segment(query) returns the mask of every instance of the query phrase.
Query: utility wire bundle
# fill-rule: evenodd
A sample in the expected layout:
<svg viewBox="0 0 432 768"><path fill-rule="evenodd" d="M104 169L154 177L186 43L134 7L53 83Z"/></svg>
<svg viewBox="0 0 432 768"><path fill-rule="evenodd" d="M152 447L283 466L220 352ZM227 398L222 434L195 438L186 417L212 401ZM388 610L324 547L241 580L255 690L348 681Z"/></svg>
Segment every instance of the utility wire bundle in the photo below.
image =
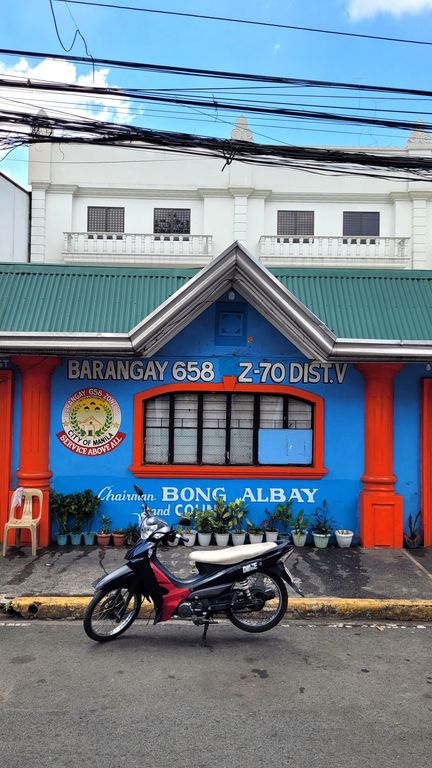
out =
<svg viewBox="0 0 432 768"><path fill-rule="evenodd" d="M235 114L264 114L280 118L361 126L376 126L411 131L419 129L419 121L412 118L396 119L393 114L419 115L415 112L400 109L378 110L372 116L370 110L358 108L354 115L348 106L337 112L330 111L331 105L318 110L297 102L244 99L241 104L226 96L216 99L211 91L197 97L197 89L166 89L114 88L74 85L27 79L17 76L0 76L0 99L6 93L0 113L0 148L7 151L18 146L47 141L78 142L149 149L162 149L167 152L197 154L222 158L224 167L233 160L262 165L287 166L319 173L357 174L396 179L431 180L432 155L409 154L403 150L368 151L296 146L288 144L261 144L249 141L230 140L179 132L155 130L84 117L78 113L67 115L56 109L49 115L34 106L35 94L54 93L59 100L66 95L70 99L111 100L112 104L121 100L131 100L145 106L157 103ZM330 89L337 88L399 95L422 96L427 102L432 96L430 91L309 80L163 66L132 62L122 62L99 59L97 63L165 73L257 82L288 87L298 86ZM96 60L81 57L17 52L0 49L0 53L13 53L71 61L79 61L94 66ZM24 94L21 102L8 98L11 90ZM421 126L422 131L432 130L432 121L424 121ZM10 101L18 105L15 110L6 106ZM431 112L421 113L430 117Z"/></svg>

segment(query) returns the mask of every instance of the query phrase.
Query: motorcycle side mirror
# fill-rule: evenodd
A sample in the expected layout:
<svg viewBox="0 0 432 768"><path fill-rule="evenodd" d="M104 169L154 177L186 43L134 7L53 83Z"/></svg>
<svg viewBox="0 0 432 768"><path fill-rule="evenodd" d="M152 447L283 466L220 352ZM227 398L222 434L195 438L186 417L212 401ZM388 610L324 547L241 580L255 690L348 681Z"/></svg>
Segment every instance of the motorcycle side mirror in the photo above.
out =
<svg viewBox="0 0 432 768"><path fill-rule="evenodd" d="M190 518L182 517L180 517L178 521L178 525L183 525L190 526L191 522Z"/></svg>
<svg viewBox="0 0 432 768"><path fill-rule="evenodd" d="M143 496L143 492L141 488L138 485L134 484L134 488L137 494L141 497Z"/></svg>

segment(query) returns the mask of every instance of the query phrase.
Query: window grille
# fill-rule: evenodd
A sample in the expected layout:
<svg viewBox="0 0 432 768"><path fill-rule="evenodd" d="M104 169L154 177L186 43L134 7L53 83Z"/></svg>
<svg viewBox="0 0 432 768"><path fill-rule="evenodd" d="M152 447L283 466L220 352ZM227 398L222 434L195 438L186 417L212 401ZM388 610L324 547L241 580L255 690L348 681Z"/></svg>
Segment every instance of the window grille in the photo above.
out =
<svg viewBox="0 0 432 768"><path fill-rule="evenodd" d="M292 210L279 210L277 214L277 236L286 236L309 237L314 235L314 211Z"/></svg>
<svg viewBox="0 0 432 768"><path fill-rule="evenodd" d="M87 232L110 233L124 233L124 207L111 207L89 206L87 210Z"/></svg>
<svg viewBox="0 0 432 768"><path fill-rule="evenodd" d="M190 234L190 225L191 213L190 209L160 208L154 208L154 228L153 230L155 234Z"/></svg>
<svg viewBox="0 0 432 768"><path fill-rule="evenodd" d="M259 430L274 430L280 434L288 430L308 430L313 433L314 406L308 402L292 396L251 393L186 392L182 391L145 400L144 463L177 464L240 465L256 465L270 462L259 461Z"/></svg>

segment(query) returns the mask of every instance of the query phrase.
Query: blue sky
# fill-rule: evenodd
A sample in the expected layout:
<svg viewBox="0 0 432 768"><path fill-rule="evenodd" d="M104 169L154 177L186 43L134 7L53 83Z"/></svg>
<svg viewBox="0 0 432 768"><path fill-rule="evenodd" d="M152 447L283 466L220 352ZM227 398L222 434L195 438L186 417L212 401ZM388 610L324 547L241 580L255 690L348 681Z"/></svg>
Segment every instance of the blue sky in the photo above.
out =
<svg viewBox="0 0 432 768"><path fill-rule="evenodd" d="M89 51L93 57L132 60L153 63L314 79L421 88L431 88L432 46L411 45L205 20L181 18L53 1L59 32L65 44L70 45L77 26L84 37ZM235 4L226 0L114 0L121 5L231 17L364 34L432 41L432 0L238 0ZM69 99L44 101L37 97L31 102L34 108L72 112L83 110L101 117L154 128L229 137L234 118L214 110L205 114L190 108L147 108L136 112L136 106L124 101L118 104L76 104ZM314 145L387 146L405 144L406 135L395 131L299 123L291 120L276 125L272 118L249 119L256 141ZM61 55L62 49L55 30L49 0L1 0L0 48L40 51ZM0 71L16 76L74 82L92 82L89 67L0 55ZM112 86L150 88L221 87L221 82L126 71L97 67L95 83ZM26 150L19 149L0 160L0 170L23 184L26 180ZM315 104L332 103L337 109L341 103L332 94L298 88L289 92L287 98ZM343 103L358 108L366 106L374 110L382 106L397 109L399 102L355 97ZM18 107L28 96L2 88L0 92L0 103ZM404 108L419 112L429 108L428 102L404 102ZM78 38L71 53L85 56L84 44ZM237 100L244 100L247 95L243 90Z"/></svg>

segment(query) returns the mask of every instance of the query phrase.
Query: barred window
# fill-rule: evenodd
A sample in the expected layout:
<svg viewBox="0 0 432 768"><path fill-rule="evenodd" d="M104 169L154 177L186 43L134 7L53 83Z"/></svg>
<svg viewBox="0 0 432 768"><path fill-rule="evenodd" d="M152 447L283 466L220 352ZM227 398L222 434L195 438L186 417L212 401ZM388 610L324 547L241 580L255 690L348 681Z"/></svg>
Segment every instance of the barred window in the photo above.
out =
<svg viewBox="0 0 432 768"><path fill-rule="evenodd" d="M124 207L115 207L89 206L87 209L87 232L113 233L124 233Z"/></svg>
<svg viewBox="0 0 432 768"><path fill-rule="evenodd" d="M380 216L379 212L347 211L343 211L343 237L368 237L379 236L380 232Z"/></svg>
<svg viewBox="0 0 432 768"><path fill-rule="evenodd" d="M277 213L277 236L288 236L306 237L314 235L314 211L292 210L279 210Z"/></svg>
<svg viewBox="0 0 432 768"><path fill-rule="evenodd" d="M190 225L191 213L190 209L164 208L154 208L154 228L153 230L155 234L190 234Z"/></svg>
<svg viewBox="0 0 432 768"><path fill-rule="evenodd" d="M144 464L262 465L273 464L312 465L312 455L314 407L312 403L292 396L251 393L188 392L184 391L147 399L144 404Z"/></svg>

